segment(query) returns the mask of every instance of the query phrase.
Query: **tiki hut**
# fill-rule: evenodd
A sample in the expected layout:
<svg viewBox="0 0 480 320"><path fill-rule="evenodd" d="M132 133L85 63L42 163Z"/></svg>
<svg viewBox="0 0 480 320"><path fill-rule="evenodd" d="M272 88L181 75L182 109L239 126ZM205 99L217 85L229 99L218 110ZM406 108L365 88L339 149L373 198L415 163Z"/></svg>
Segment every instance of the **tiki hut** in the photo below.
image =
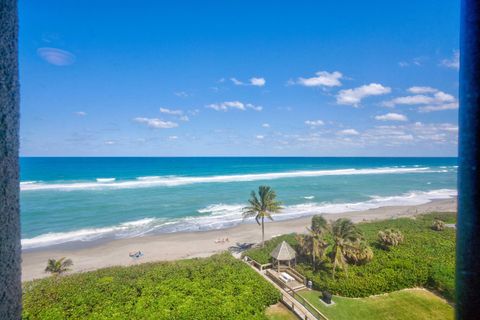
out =
<svg viewBox="0 0 480 320"><path fill-rule="evenodd" d="M296 261L296 253L294 249L286 242L282 241L270 254L273 259L272 263L274 268L275 267L276 267L278 271L280 269L280 265L282 264L289 267L297 262Z"/></svg>

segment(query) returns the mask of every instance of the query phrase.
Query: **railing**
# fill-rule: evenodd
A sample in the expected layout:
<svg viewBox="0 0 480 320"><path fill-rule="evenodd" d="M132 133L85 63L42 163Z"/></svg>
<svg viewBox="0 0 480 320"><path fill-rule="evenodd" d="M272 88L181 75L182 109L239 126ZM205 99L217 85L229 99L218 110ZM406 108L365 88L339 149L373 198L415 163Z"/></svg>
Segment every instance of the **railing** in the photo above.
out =
<svg viewBox="0 0 480 320"><path fill-rule="evenodd" d="M271 280L282 288L286 294L294 299L300 303L306 309L317 319L324 320L328 320L328 318L320 312L320 311L304 298L300 295L292 288L290 286L279 279L270 270L266 270L266 274ZM294 309L294 305L289 305L290 309ZM288 303L284 298L284 303Z"/></svg>
<svg viewBox="0 0 480 320"><path fill-rule="evenodd" d="M306 314L304 319L307 320L328 320L328 318L323 314L314 306L304 298L300 295L292 288L287 284L282 281L273 273L269 269L265 269L265 274L276 284L283 289L282 298L282 302L290 308L290 309L295 310L295 304L290 300L292 299L299 303L315 317L315 319L311 319ZM247 256L243 257L245 262L255 267L261 271L267 267L271 267L271 264L261 264ZM306 278L295 270L287 267L287 271L291 272L293 277L294 276L302 279L305 284ZM289 297L290 299L286 298Z"/></svg>
<svg viewBox="0 0 480 320"><path fill-rule="evenodd" d="M282 281L274 274L269 270L267 268L266 273L266 274L269 278L283 289L286 291L290 291L289 290L293 291L293 289L289 287L286 283Z"/></svg>
<svg viewBox="0 0 480 320"><path fill-rule="evenodd" d="M292 292L286 292L301 304L314 316L318 319L323 320L328 320L328 318L324 315L315 307L308 301L300 295L294 291L290 291Z"/></svg>
<svg viewBox="0 0 480 320"><path fill-rule="evenodd" d="M252 265L258 269L258 270L262 271L272 266L272 264L270 263L265 264L261 264L255 260L252 259L248 256L244 256L244 261Z"/></svg>
<svg viewBox="0 0 480 320"><path fill-rule="evenodd" d="M307 283L306 277L305 277L297 271L296 270L289 267L287 270L287 273L291 273L292 276L297 278L297 280L301 280L298 282L304 282L302 283L306 285Z"/></svg>

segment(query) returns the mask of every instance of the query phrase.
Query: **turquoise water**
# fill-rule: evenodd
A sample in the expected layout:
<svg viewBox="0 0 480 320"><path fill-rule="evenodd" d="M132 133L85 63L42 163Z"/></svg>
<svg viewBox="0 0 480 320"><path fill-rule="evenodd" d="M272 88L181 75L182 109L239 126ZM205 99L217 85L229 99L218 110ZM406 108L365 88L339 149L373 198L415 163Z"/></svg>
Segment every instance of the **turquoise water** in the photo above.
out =
<svg viewBox="0 0 480 320"><path fill-rule="evenodd" d="M274 188L285 207L282 213L276 216L276 220L289 219L321 213L333 213L364 210L383 206L421 204L434 199L446 199L456 195L456 158L228 158L21 158L21 182L22 242L24 249L44 247L59 244L138 236L157 233L219 229L250 222L242 220L241 210L248 199L250 191L263 184L268 184Z"/></svg>

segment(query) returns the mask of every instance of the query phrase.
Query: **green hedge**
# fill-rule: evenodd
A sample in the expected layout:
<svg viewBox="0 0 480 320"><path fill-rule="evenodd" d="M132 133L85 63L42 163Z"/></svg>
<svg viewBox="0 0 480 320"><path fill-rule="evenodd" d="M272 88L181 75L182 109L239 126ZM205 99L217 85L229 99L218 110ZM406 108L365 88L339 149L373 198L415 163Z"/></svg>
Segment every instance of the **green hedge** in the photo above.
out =
<svg viewBox="0 0 480 320"><path fill-rule="evenodd" d="M264 313L266 307L277 302L280 296L278 291L253 270L243 263L233 258L230 254L226 253L208 258L159 263L150 263L127 267L112 267L91 272L75 274L57 278L53 277L24 283L23 319L266 319Z"/></svg>
<svg viewBox="0 0 480 320"><path fill-rule="evenodd" d="M437 291L450 301L454 300L455 248L455 231L452 227L440 232L434 231L430 227L435 217L450 223L455 223L455 213L432 213L418 216L414 219L404 218L357 224L375 253L372 261L364 265L358 266L349 265L348 276L343 272L337 273L336 279L332 279L330 262L325 262L317 271L313 271L309 262L300 258L296 269L313 281L316 289L321 290L328 290L335 294L348 297L363 297L418 286L426 287ZM405 235L405 242L388 250L381 249L377 241L377 232L387 228L397 228ZM269 252L281 241L285 239L295 248L296 244L294 235L288 235L271 240L266 245L265 249L252 249L245 253L247 255L262 263L269 261Z"/></svg>

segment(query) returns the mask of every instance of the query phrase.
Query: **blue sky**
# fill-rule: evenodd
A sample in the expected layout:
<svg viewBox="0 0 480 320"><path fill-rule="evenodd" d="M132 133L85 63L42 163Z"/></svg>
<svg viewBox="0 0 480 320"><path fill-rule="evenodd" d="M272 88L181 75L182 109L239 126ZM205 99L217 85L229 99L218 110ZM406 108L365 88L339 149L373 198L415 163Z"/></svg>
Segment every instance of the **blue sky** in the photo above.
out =
<svg viewBox="0 0 480 320"><path fill-rule="evenodd" d="M455 156L457 152L459 1L263 1L142 1L140 5L133 1L23 1L20 6L21 156L251 156Z"/></svg>

